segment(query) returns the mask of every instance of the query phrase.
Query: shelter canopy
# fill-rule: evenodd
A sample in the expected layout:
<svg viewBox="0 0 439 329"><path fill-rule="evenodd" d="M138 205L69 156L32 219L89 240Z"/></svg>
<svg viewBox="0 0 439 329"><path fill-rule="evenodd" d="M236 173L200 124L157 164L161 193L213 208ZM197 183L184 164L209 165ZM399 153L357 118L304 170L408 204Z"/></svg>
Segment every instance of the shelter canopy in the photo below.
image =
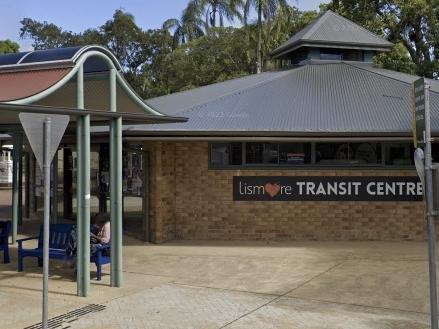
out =
<svg viewBox="0 0 439 329"><path fill-rule="evenodd" d="M111 95L109 79L111 70L116 70L116 106L118 115L123 117L124 121L144 123L181 122L186 118L172 117L161 113L146 103L136 94L123 77L122 68L112 53L100 46L83 46L66 48L32 51L0 56L0 109L4 112L0 126L9 125L18 123L17 115L12 112L16 110L29 111L63 114L69 114L73 118L81 113L75 111L77 107L77 75L80 68L83 72L84 103L93 123L104 120L109 116L99 112L109 112ZM12 106L14 105L33 105L27 108Z"/></svg>

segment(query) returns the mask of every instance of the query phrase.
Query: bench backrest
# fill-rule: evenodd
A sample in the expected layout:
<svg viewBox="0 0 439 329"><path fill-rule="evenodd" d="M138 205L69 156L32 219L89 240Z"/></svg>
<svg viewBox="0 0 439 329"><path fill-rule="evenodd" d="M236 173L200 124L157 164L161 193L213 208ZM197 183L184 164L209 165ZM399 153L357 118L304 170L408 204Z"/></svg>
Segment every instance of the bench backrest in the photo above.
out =
<svg viewBox="0 0 439 329"><path fill-rule="evenodd" d="M73 229L73 224L50 224L49 229L49 248L58 249L66 249L72 229ZM40 230L38 242L38 247L41 248L43 247L43 233L44 229L42 224Z"/></svg>

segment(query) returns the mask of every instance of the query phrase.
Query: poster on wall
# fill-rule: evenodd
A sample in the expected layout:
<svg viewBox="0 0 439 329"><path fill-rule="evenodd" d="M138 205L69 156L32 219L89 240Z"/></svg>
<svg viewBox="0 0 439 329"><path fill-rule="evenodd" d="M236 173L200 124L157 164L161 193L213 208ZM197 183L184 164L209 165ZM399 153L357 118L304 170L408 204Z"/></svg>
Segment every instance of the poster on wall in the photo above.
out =
<svg viewBox="0 0 439 329"><path fill-rule="evenodd" d="M335 177L331 176L233 176L233 200L236 201L422 201L423 197L422 185L418 177L412 176L339 176Z"/></svg>
<svg viewBox="0 0 439 329"><path fill-rule="evenodd" d="M13 183L12 182L12 161L8 160L4 160L0 161L0 183L7 184Z"/></svg>

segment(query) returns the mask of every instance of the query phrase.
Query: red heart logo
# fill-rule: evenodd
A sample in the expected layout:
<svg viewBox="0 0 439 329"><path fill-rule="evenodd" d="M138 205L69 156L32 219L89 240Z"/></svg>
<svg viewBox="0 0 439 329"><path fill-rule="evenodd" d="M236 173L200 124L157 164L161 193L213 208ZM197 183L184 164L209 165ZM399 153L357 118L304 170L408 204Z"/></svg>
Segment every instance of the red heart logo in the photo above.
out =
<svg viewBox="0 0 439 329"><path fill-rule="evenodd" d="M281 188L280 185L276 184L267 183L265 186L265 190L271 197L275 197L279 192Z"/></svg>

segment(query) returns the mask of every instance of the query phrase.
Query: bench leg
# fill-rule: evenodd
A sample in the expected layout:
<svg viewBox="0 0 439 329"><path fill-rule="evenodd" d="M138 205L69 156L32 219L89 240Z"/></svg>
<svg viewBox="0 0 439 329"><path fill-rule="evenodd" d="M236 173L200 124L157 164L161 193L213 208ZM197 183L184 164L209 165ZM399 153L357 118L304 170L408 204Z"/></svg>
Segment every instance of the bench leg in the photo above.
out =
<svg viewBox="0 0 439 329"><path fill-rule="evenodd" d="M41 267L43 266L43 258L42 257L38 257L38 266Z"/></svg>
<svg viewBox="0 0 439 329"><path fill-rule="evenodd" d="M97 263L96 262L97 272L97 281L101 281L102 273L102 265Z"/></svg>
<svg viewBox="0 0 439 329"><path fill-rule="evenodd" d="M18 270L19 272L23 272L23 258L21 254L19 252L18 257Z"/></svg>
<svg viewBox="0 0 439 329"><path fill-rule="evenodd" d="M6 248L4 250L4 263L7 264L5 263L10 263L9 249L7 245Z"/></svg>

